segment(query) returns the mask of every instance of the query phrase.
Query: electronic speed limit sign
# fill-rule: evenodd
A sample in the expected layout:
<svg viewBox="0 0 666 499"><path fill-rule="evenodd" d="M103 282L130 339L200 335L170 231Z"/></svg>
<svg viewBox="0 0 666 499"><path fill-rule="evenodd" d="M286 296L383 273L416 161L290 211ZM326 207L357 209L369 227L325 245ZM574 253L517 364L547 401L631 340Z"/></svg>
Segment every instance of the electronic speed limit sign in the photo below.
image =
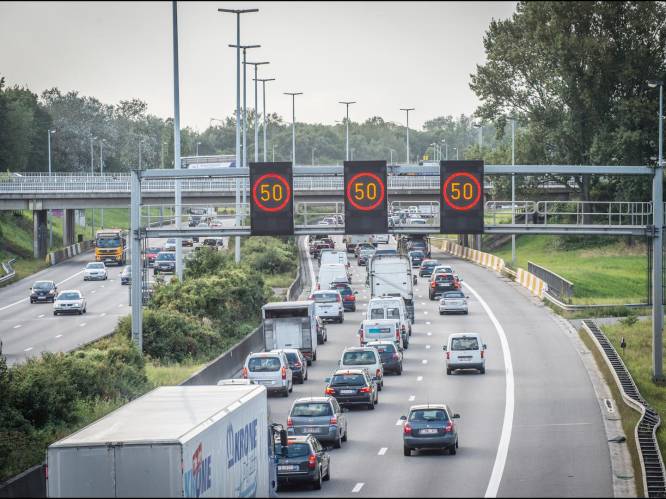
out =
<svg viewBox="0 0 666 499"><path fill-rule="evenodd" d="M293 187L292 166L291 162L280 162L276 163L260 162L258 163L250 163L250 179L251 231L252 235L293 235L294 231L293 208Z"/></svg>
<svg viewBox="0 0 666 499"><path fill-rule="evenodd" d="M468 161L440 161L440 232L447 234L479 234L484 232L484 195L483 188L484 162L477 160Z"/></svg>
<svg viewBox="0 0 666 499"><path fill-rule="evenodd" d="M386 161L344 161L345 234L384 234L388 232L387 171Z"/></svg>

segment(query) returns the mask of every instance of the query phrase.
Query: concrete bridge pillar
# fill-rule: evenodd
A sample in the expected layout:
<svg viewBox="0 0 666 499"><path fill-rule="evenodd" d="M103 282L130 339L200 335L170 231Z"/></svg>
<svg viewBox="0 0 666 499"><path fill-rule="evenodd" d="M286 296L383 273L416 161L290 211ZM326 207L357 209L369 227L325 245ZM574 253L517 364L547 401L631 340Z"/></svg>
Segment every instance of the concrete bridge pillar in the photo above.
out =
<svg viewBox="0 0 666 499"><path fill-rule="evenodd" d="M35 259L44 259L46 256L48 248L48 228L47 224L48 214L48 210L40 209L38 210L33 210L33 254Z"/></svg>
<svg viewBox="0 0 666 499"><path fill-rule="evenodd" d="M75 237L76 230L75 229L75 209L65 209L63 219L63 246L68 246L72 245L76 242Z"/></svg>

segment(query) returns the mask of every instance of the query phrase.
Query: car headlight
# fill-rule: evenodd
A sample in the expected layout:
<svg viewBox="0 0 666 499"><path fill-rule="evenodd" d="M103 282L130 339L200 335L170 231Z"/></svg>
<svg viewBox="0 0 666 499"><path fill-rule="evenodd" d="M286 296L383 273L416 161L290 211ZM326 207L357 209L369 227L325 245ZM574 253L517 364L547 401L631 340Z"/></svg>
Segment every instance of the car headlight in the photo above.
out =
<svg viewBox="0 0 666 499"><path fill-rule="evenodd" d="M71 305L74 307L78 307L82 306L78 303L75 303Z"/></svg>

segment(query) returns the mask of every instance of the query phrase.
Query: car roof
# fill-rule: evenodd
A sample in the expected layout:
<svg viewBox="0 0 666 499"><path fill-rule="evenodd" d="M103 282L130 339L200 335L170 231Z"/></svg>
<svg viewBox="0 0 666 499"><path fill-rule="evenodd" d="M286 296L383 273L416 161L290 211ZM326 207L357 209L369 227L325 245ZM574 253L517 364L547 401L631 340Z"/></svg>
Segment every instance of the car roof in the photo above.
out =
<svg viewBox="0 0 666 499"><path fill-rule="evenodd" d="M52 280L38 280L33 283L35 284L43 282L55 284L56 283Z"/></svg>
<svg viewBox="0 0 666 499"><path fill-rule="evenodd" d="M312 293L314 295L318 294L331 293L338 293L340 292L336 289L329 289L327 290L317 290ZM341 282L340 280L339 282Z"/></svg>
<svg viewBox="0 0 666 499"><path fill-rule="evenodd" d="M449 335L449 338L454 338L469 337L480 338L480 334L478 333L474 333L471 332L467 333L453 333Z"/></svg>
<svg viewBox="0 0 666 499"><path fill-rule="evenodd" d="M313 396L311 397L304 397L296 399L293 404L295 405L299 403L308 403L313 402L322 403L331 402L332 398L333 397L327 396Z"/></svg>
<svg viewBox="0 0 666 499"><path fill-rule="evenodd" d="M364 368L346 368L344 369L337 369L334 373L334 375L343 374L363 374L368 373L368 370Z"/></svg>
<svg viewBox="0 0 666 499"><path fill-rule="evenodd" d="M271 351L267 352L254 352L249 354L248 357L271 357L278 356L280 352L278 351Z"/></svg>
<svg viewBox="0 0 666 499"><path fill-rule="evenodd" d="M274 351L281 351L287 353L301 353L299 349L295 348L284 348L280 349L272 350Z"/></svg>
<svg viewBox="0 0 666 499"><path fill-rule="evenodd" d="M288 436L288 441L290 441L296 443L305 443L310 439L315 437L311 437L313 436L309 434L307 435L303 435L299 436L293 435L295 436Z"/></svg>
<svg viewBox="0 0 666 499"><path fill-rule="evenodd" d="M82 294L80 290L74 289L71 289L67 290L61 290L60 293L61 295L62 293L75 292L81 294Z"/></svg>
<svg viewBox="0 0 666 499"><path fill-rule="evenodd" d="M385 340L376 340L370 341L366 344L367 346L382 345L395 345L395 343L391 340L383 339Z"/></svg>
<svg viewBox="0 0 666 499"><path fill-rule="evenodd" d="M432 409L444 409L448 411L448 406L445 404L420 404L416 405L412 405L410 408L410 412L415 410Z"/></svg>
<svg viewBox="0 0 666 499"><path fill-rule="evenodd" d="M372 351L376 351L377 350L373 347L363 346L360 346L356 347L346 347L343 351L343 353L347 352L364 351L368 351L368 350Z"/></svg>

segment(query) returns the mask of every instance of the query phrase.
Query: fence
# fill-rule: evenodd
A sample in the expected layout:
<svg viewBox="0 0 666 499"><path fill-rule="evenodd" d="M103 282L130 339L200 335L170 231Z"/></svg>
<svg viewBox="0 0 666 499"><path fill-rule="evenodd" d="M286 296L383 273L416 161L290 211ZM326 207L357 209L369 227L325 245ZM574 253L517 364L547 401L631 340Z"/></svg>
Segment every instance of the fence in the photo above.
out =
<svg viewBox="0 0 666 499"><path fill-rule="evenodd" d="M565 300L567 303L571 303L574 292L574 284L548 269L528 261L528 272L534 275L545 282L548 287L548 293L556 297L561 300Z"/></svg>
<svg viewBox="0 0 666 499"><path fill-rule="evenodd" d="M4 263L2 263L2 267L6 275L0 277L0 284L10 281L16 276L16 272L12 266L16 261L16 257Z"/></svg>

